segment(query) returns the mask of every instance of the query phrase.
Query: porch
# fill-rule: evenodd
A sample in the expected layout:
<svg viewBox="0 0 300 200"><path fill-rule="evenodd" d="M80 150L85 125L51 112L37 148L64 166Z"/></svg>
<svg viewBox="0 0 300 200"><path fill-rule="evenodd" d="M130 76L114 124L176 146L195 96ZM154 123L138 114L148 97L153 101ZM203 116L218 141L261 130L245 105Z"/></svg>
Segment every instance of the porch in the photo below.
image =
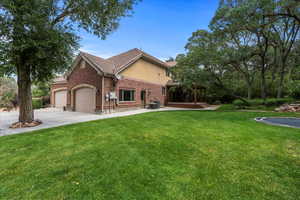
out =
<svg viewBox="0 0 300 200"><path fill-rule="evenodd" d="M202 86L198 86L193 88L193 89L186 88L181 85L177 83L168 83L167 88L167 98L166 105L170 107L191 108L205 108L209 106L206 102L206 88Z"/></svg>

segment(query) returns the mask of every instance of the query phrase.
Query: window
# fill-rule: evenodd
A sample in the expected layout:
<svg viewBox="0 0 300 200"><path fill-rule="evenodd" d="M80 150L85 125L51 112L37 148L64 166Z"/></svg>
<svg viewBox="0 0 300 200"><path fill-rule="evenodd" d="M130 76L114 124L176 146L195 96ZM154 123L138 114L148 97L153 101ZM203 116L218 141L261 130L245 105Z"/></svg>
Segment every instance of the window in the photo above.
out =
<svg viewBox="0 0 300 200"><path fill-rule="evenodd" d="M165 96L166 94L166 88L164 87L162 87L162 95Z"/></svg>
<svg viewBox="0 0 300 200"><path fill-rule="evenodd" d="M166 76L171 77L171 73L169 69L166 69Z"/></svg>
<svg viewBox="0 0 300 200"><path fill-rule="evenodd" d="M125 90L121 89L120 91L119 89L119 101L123 102L126 101L135 101L135 91L133 90Z"/></svg>

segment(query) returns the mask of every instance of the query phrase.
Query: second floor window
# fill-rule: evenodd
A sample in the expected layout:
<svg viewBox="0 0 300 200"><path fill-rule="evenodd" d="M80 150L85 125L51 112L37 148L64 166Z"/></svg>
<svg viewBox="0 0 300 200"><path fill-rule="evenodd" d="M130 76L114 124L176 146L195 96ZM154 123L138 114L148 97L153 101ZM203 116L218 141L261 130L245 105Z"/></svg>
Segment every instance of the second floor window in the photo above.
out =
<svg viewBox="0 0 300 200"><path fill-rule="evenodd" d="M119 92L119 101L135 101L135 92L134 90L130 90L120 89Z"/></svg>

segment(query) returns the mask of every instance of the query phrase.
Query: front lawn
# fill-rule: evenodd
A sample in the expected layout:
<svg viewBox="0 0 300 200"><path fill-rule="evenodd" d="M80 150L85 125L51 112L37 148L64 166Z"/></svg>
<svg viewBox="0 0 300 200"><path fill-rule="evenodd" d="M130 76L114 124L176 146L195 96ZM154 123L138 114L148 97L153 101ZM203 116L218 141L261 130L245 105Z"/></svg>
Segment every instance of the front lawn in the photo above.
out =
<svg viewBox="0 0 300 200"><path fill-rule="evenodd" d="M300 130L289 128L271 126L254 122L253 117L281 115L271 113L226 112L175 111L167 112L150 113L127 117L110 119L72 125L19 135L0 137L0 199L142 199L166 199L175 200L210 199L215 200L226 199L230 200L235 199L269 199L288 200L300 199Z"/></svg>

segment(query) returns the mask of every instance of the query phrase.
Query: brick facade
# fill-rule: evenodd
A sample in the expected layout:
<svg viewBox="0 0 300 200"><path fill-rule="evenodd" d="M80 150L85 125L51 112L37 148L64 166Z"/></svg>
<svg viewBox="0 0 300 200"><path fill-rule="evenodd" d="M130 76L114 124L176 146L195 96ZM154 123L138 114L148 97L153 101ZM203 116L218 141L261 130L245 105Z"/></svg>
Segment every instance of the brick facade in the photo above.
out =
<svg viewBox="0 0 300 200"><path fill-rule="evenodd" d="M124 78L123 80L119 80L117 83L117 88L116 86L117 91L117 95L119 95L119 90L122 89L131 89L135 90L135 101L133 102L119 102L119 107L139 107L143 106L143 103L141 99L141 92L144 91L146 92L146 103L148 104L152 101L160 101L163 106L165 103L165 97L162 92L163 85L149 83L147 82L137 80L129 79Z"/></svg>
<svg viewBox="0 0 300 200"><path fill-rule="evenodd" d="M81 65L76 66L72 72L68 77L67 83L59 84L53 84L50 90L54 91L60 88L67 88L67 106L68 110L74 110L75 101L75 96L76 90L79 85L89 85L95 87L97 91L96 94L96 106L95 111L98 112L102 111L102 97L104 100L103 107L104 111L110 109L116 109L131 108L142 107L143 103L141 97L141 92L144 91L146 92L146 103L148 104L152 101L160 101L163 106L166 100L166 96L163 93L163 85L155 84L143 81L131 79L125 77L117 81L110 77L104 77L104 91L102 91L102 75L97 73L95 69L86 63L85 67L81 67ZM135 101L129 102L107 101L105 97L109 92L115 92L119 100L119 89L130 89L135 91ZM52 96L51 101L52 105L54 105L54 92L51 92ZM73 88L77 88L74 90Z"/></svg>
<svg viewBox="0 0 300 200"><path fill-rule="evenodd" d="M56 83L51 85L51 90L50 99L50 103L51 105L55 105L55 100L54 96L56 91L58 91L63 90L68 88L68 83L66 82L64 83Z"/></svg>
<svg viewBox="0 0 300 200"><path fill-rule="evenodd" d="M96 94L96 106L95 111L97 111L101 110L101 105L102 99L101 95L102 85L101 87L102 81L102 76L98 74L96 70L87 63L86 63L84 68L83 68L79 65L75 68L69 76L67 82L68 80L68 91L70 91L75 87L79 85L87 84L88 85L94 86L98 92ZM71 97L72 92L68 92L67 103L67 107L70 109L74 109L75 99L70 98L74 98L76 91L75 89L73 96L74 97Z"/></svg>

